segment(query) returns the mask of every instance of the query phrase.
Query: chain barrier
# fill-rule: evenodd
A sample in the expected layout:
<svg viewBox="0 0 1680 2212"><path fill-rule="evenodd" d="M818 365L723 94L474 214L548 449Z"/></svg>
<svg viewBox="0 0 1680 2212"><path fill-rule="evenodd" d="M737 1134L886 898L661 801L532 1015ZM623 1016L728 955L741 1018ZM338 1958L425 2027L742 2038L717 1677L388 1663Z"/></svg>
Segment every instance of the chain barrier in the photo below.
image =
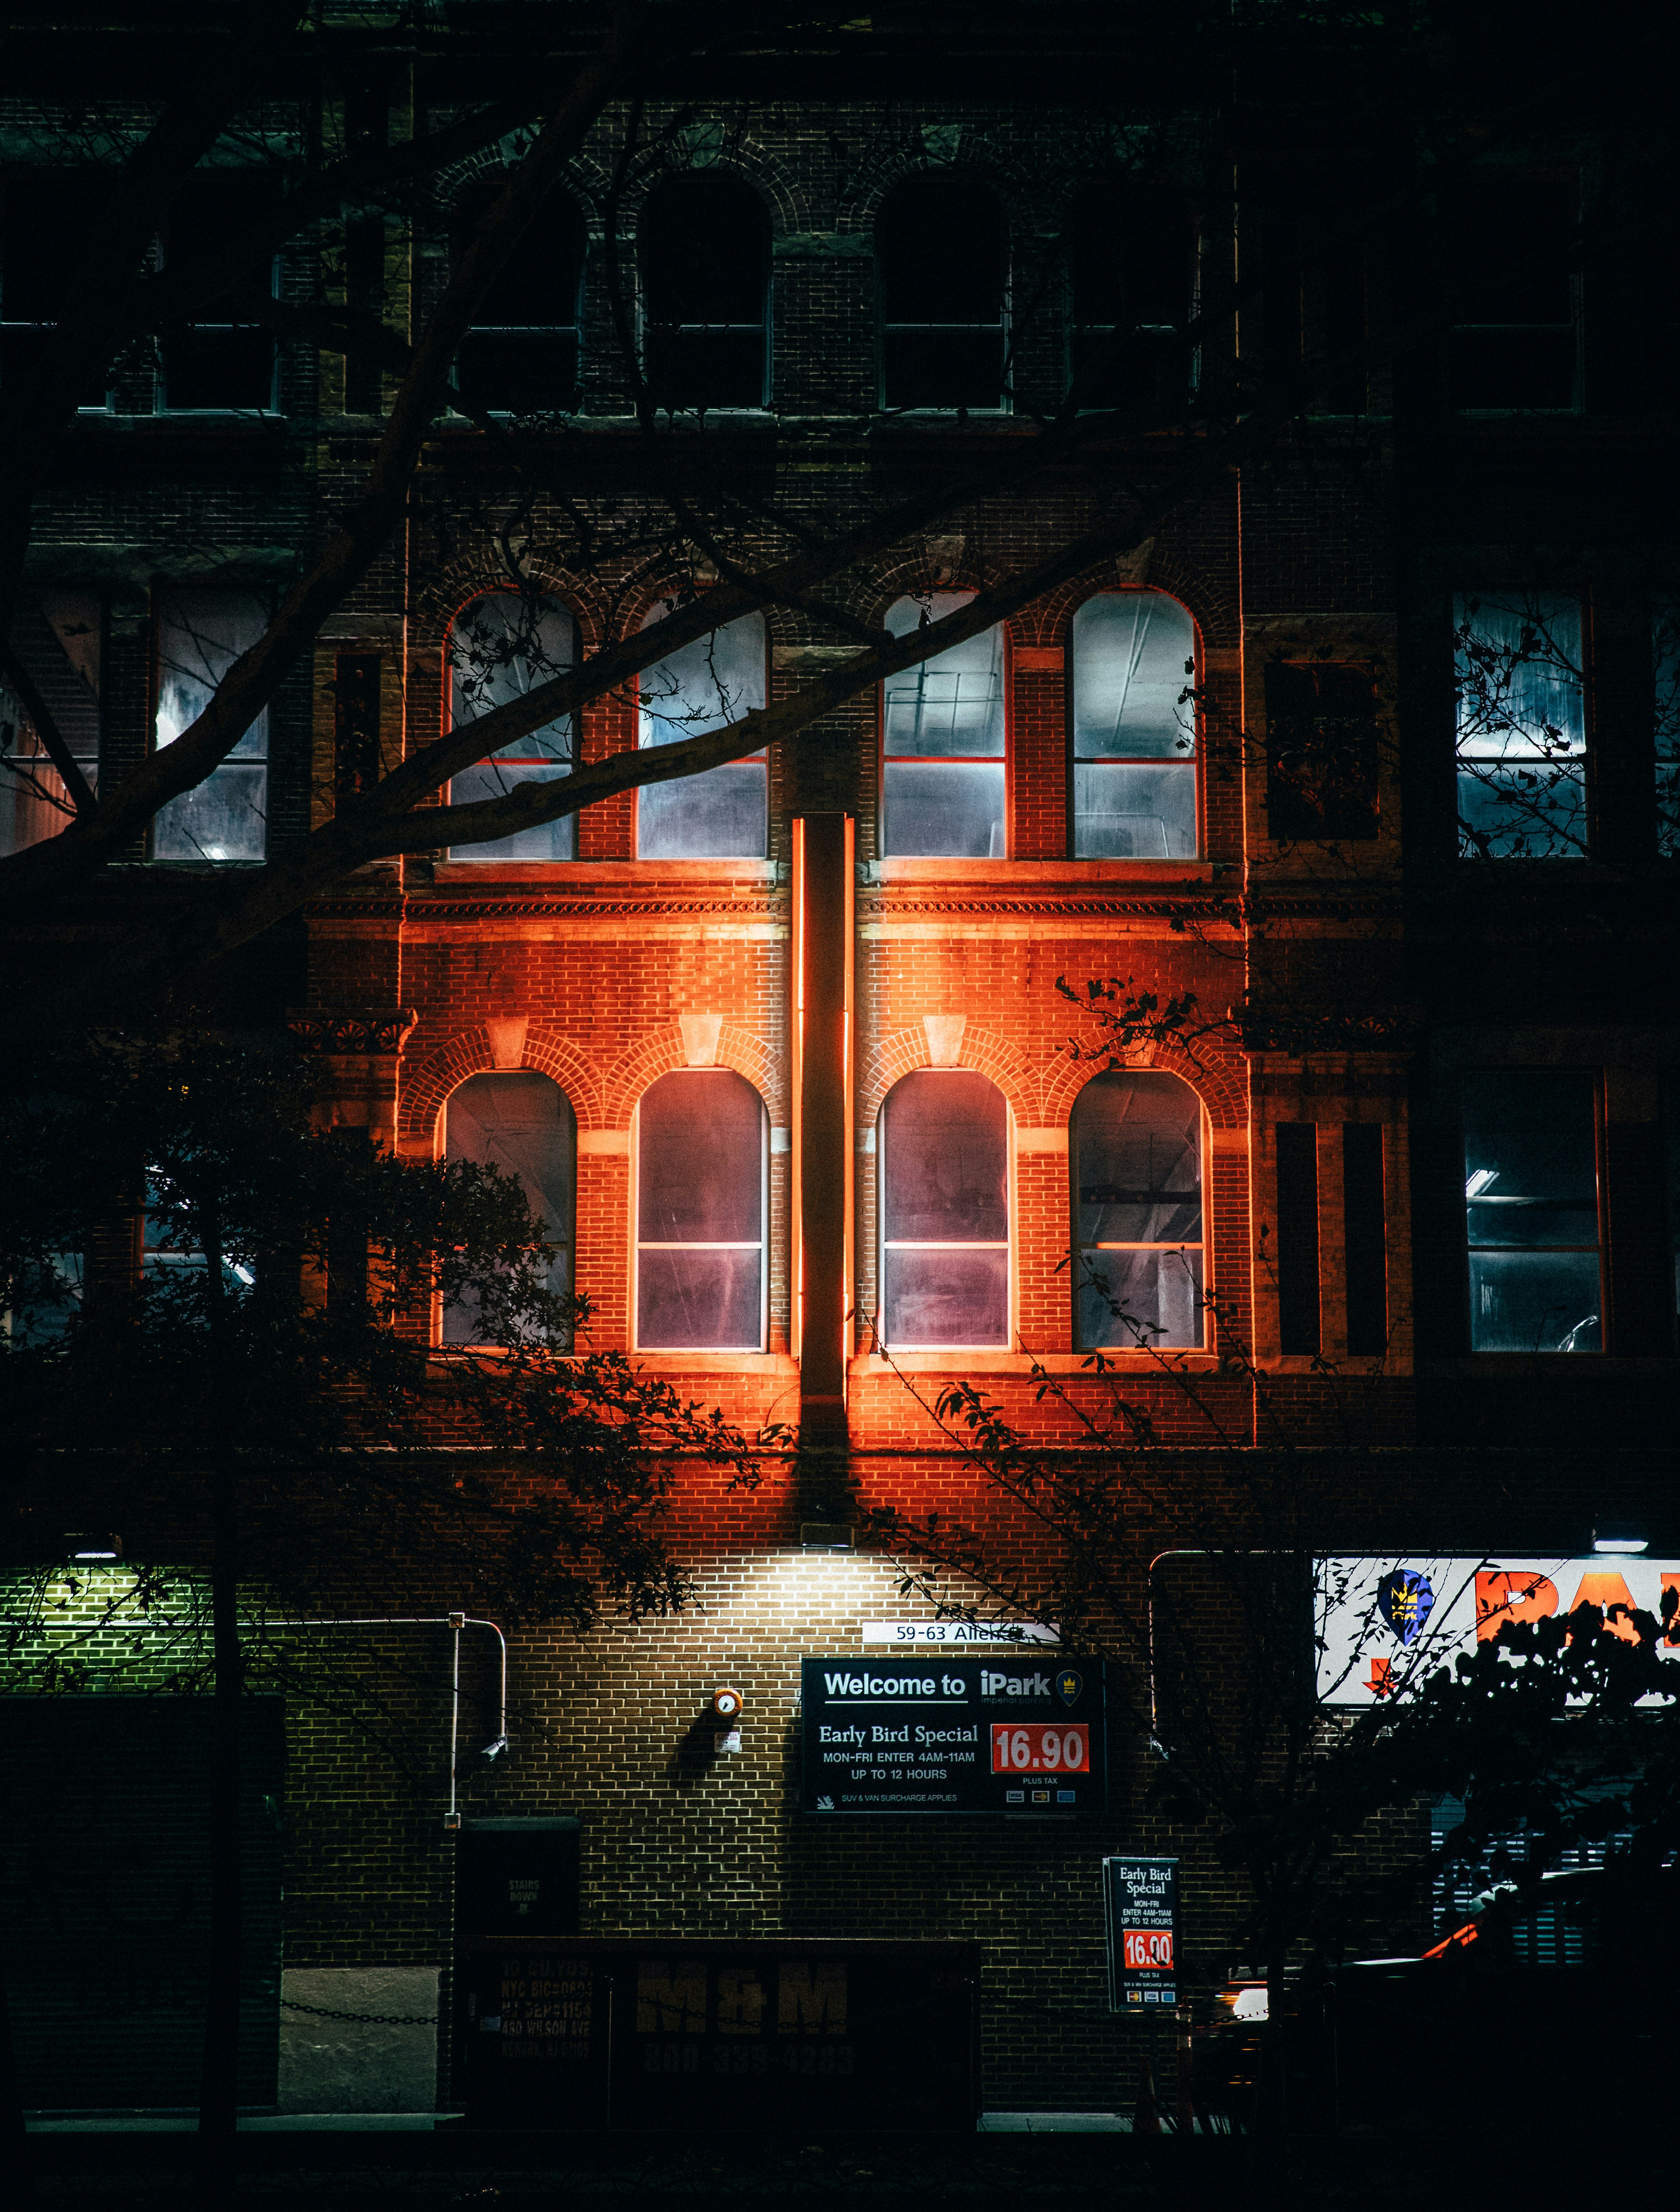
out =
<svg viewBox="0 0 1680 2212"><path fill-rule="evenodd" d="M332 2020L362 2024L435 2026L439 2023L437 2015L376 2015L319 2007L282 1998L280 2002L282 2008Z"/></svg>

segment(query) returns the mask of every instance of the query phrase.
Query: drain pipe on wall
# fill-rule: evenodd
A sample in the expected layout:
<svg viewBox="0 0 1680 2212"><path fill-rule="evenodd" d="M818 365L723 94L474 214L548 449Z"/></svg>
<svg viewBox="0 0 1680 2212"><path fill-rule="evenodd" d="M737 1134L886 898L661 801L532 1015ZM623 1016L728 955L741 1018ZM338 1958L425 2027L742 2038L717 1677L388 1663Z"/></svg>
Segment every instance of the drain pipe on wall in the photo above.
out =
<svg viewBox="0 0 1680 2212"><path fill-rule="evenodd" d="M443 1822L446 1830L459 1830L462 1822L458 1803L458 1756L460 1695L460 1668L461 1632L466 1627L485 1627L497 1638L500 1660L500 1682L498 1735L484 1750L485 1757L492 1760L509 1747L507 1725L508 1653L506 1639L497 1623L453 1611L443 1616L407 1616L310 1619L265 1624L280 1628L343 1628L368 1626L446 1626L453 1632L452 1696L449 1806Z"/></svg>

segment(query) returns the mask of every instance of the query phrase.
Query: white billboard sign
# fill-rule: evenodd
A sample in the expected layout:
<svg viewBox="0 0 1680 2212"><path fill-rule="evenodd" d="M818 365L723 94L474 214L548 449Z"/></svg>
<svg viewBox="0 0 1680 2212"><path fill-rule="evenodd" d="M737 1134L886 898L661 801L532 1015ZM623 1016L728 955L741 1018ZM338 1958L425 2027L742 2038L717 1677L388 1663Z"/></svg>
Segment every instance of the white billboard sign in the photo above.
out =
<svg viewBox="0 0 1680 2212"><path fill-rule="evenodd" d="M1454 1556L1379 1556L1322 1558L1315 1563L1318 1695L1324 1703L1346 1707L1367 1705L1418 1687L1427 1676L1479 1642L1491 1641L1502 1626L1570 1613L1585 1602L1601 1607L1613 1626L1622 1612L1646 1611L1660 1620L1664 1593L1680 1589L1680 1562L1625 1555L1557 1559ZM1665 1638L1660 1656L1680 1661L1680 1642Z"/></svg>

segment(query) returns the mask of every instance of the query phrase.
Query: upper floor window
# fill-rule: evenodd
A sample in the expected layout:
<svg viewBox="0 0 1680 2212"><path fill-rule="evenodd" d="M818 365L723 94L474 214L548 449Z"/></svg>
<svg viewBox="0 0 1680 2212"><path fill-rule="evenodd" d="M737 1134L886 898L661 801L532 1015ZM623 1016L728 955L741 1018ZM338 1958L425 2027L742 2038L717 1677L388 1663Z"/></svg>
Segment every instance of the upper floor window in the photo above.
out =
<svg viewBox="0 0 1680 2212"><path fill-rule="evenodd" d="M1653 656L1655 698L1655 736L1658 850L1664 858L1680 857L1680 597L1664 593L1655 603L1653 623Z"/></svg>
<svg viewBox="0 0 1680 2212"><path fill-rule="evenodd" d="M557 1297L569 1294L574 1233L576 1136L575 1114L563 1091L547 1077L534 1072L483 1073L469 1079L450 1094L445 1108L445 1153L447 1160L492 1166L519 1181L532 1212L540 1218L551 1254L547 1285ZM470 1345L484 1341L478 1301L471 1292L443 1307L441 1339L445 1345Z"/></svg>
<svg viewBox="0 0 1680 2212"><path fill-rule="evenodd" d="M462 399L472 407L519 415L571 411L577 404L581 361L581 298L587 237L581 212L569 197L550 194L477 307L474 323L456 355L456 380ZM458 263L484 216L507 185L500 174L480 179L458 203L452 224L451 252Z"/></svg>
<svg viewBox="0 0 1680 2212"><path fill-rule="evenodd" d="M1163 592L1150 591L1101 594L1081 605L1073 621L1074 851L1080 857L1159 860L1194 857L1198 849L1194 624L1186 609Z"/></svg>
<svg viewBox="0 0 1680 2212"><path fill-rule="evenodd" d="M766 404L770 238L770 214L759 197L742 179L706 172L671 177L654 190L642 213L638 241L642 283L644 370L655 405L671 410L758 409Z"/></svg>
<svg viewBox="0 0 1680 2212"><path fill-rule="evenodd" d="M1007 852L1005 668L1004 632L1001 624L897 673L883 684L883 853L888 855L1003 857ZM887 611L885 628L901 637L970 603L972 592L934 592L898 599Z"/></svg>
<svg viewBox="0 0 1680 2212"><path fill-rule="evenodd" d="M683 647L642 672L639 679L638 743L644 747L668 744L715 731L764 706L766 698L766 635L762 616L746 615ZM760 858L767 852L768 762L764 751L687 777L643 786L637 793L637 853L648 858ZM648 615L643 627L664 618L663 605Z"/></svg>
<svg viewBox="0 0 1680 2212"><path fill-rule="evenodd" d="M715 1068L680 1070L658 1079L643 1096L637 1111L637 1233L636 1342L643 1349L762 1350L765 1330L768 1120L760 1095L737 1073Z"/></svg>
<svg viewBox="0 0 1680 2212"><path fill-rule="evenodd" d="M269 168L197 170L176 195L160 232L161 263L166 272L202 268L206 273L204 304L193 319L172 324L162 335L161 405L170 410L267 410L276 406L277 349L272 331L250 318L253 303L278 292L279 259L271 248L252 256L245 240L277 195L278 178Z"/></svg>
<svg viewBox="0 0 1680 2212"><path fill-rule="evenodd" d="M1064 231L1069 375L1085 407L1120 409L1146 422L1168 420L1182 411L1188 396L1189 367L1183 332L1193 313L1194 236L1184 206L1173 201L1099 187L1084 193L1071 210Z"/></svg>
<svg viewBox="0 0 1680 2212"><path fill-rule="evenodd" d="M946 175L919 175L904 180L887 195L876 222L875 237L882 332L882 405L890 410L997 410L1007 405L1007 305L1008 244L1006 221L994 194L976 180Z"/></svg>
<svg viewBox="0 0 1680 2212"><path fill-rule="evenodd" d="M1576 405L1578 353L1572 253L1576 220L1576 185L1563 179L1504 178L1484 173L1462 180L1448 210L1448 388L1450 406L1461 411L1563 410Z"/></svg>
<svg viewBox="0 0 1680 2212"><path fill-rule="evenodd" d="M1004 1347L1010 1343L1009 1139L1007 1104L1001 1092L983 1075L966 1071L922 1068L904 1076L886 1096L880 1115L881 1323L883 1339L893 1350Z"/></svg>
<svg viewBox="0 0 1680 2212"><path fill-rule="evenodd" d="M1379 830L1378 703L1372 670L1356 664L1278 661L1264 671L1269 832L1276 841L1375 839Z"/></svg>
<svg viewBox="0 0 1680 2212"><path fill-rule="evenodd" d="M1598 1352L1603 1346L1597 1143L1597 1084L1587 1072L1495 1072L1470 1073L1464 1083L1464 1161L1471 1347L1474 1352Z"/></svg>
<svg viewBox="0 0 1680 2212"><path fill-rule="evenodd" d="M65 289L113 187L113 173L93 170L12 169L0 181L0 388L13 385L36 369L52 336L64 306ZM80 407L103 410L109 403L106 379L99 375L78 393Z"/></svg>
<svg viewBox="0 0 1680 2212"><path fill-rule="evenodd" d="M1188 1085L1167 1073L1108 1072L1092 1079L1078 1096L1070 1123L1070 1162L1078 1274L1075 1287L1077 1340L1081 1347L1201 1348L1204 1340L1202 1107Z"/></svg>
<svg viewBox="0 0 1680 2212"><path fill-rule="evenodd" d="M0 854L11 854L63 830L75 817L70 793L47 753L42 735L21 692L27 690L44 708L90 788L97 787L100 744L102 605L90 592L46 590L20 593L13 615L9 648L19 684L0 665Z"/></svg>
<svg viewBox="0 0 1680 2212"><path fill-rule="evenodd" d="M457 617L450 636L450 720L456 726L520 698L572 667L575 656L575 626L569 610L553 599L504 592L486 594L470 603ZM508 740L486 759L451 780L449 799L455 805L495 799L525 783L551 781L569 774L574 764L571 719L563 714L522 737ZM575 816L568 815L496 840L451 848L451 859L472 861L555 861L570 859L575 852Z"/></svg>
<svg viewBox="0 0 1680 2212"><path fill-rule="evenodd" d="M172 743L203 714L233 664L262 637L270 617L266 602L252 591L185 587L165 588L155 601L156 678L155 743L159 749ZM161 808L151 827L151 854L158 860L247 861L265 858L268 809L269 708L265 706L209 777Z"/></svg>
<svg viewBox="0 0 1680 2212"><path fill-rule="evenodd" d="M1454 612L1458 808L1461 858L1580 858L1587 853L1587 826L1581 605L1575 597L1548 592L1455 596Z"/></svg>

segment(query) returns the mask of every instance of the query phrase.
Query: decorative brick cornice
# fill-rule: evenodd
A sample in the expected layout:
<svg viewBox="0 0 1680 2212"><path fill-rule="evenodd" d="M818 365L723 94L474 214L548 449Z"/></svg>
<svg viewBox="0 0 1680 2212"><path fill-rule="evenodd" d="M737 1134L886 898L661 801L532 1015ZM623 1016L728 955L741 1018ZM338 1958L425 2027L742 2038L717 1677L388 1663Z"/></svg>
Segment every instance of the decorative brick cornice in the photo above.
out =
<svg viewBox="0 0 1680 2212"><path fill-rule="evenodd" d="M1082 897L1046 898L989 896L942 899L872 896L859 898L856 910L860 920L881 920L914 915L1014 915L1044 919L1099 917L1166 919L1206 908L1209 902L1206 894L1199 897L1193 893L1171 897L1158 895L1140 898ZM1226 918L1216 914L1208 918L1216 921Z"/></svg>
<svg viewBox="0 0 1680 2212"><path fill-rule="evenodd" d="M287 1026L307 1050L333 1054L396 1055L417 1023L417 1012L408 1008L380 1009L309 1008L290 1010Z"/></svg>
<svg viewBox="0 0 1680 2212"><path fill-rule="evenodd" d="M413 902L409 918L418 924L431 920L493 921L503 918L588 919L612 915L754 918L788 904L786 892L754 898L677 899L658 895L614 898L560 898L539 896L523 898L454 900L428 898Z"/></svg>

